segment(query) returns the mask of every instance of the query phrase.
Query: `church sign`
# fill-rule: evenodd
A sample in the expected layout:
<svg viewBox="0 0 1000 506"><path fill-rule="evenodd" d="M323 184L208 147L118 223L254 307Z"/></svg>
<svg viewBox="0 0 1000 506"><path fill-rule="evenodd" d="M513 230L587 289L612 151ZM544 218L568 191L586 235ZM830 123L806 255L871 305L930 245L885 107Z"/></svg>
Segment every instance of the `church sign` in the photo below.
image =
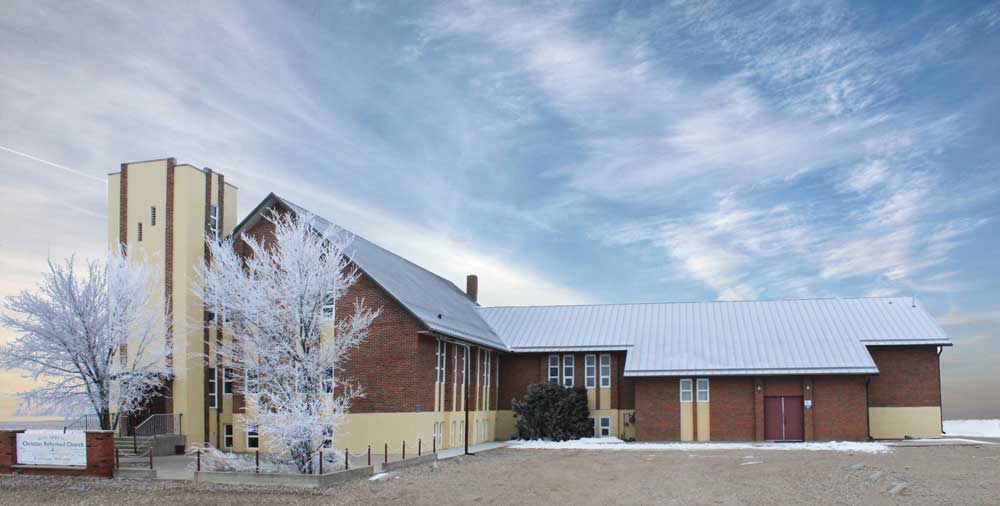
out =
<svg viewBox="0 0 1000 506"><path fill-rule="evenodd" d="M80 466L87 466L86 434L82 431L40 430L29 430L16 435L16 445L17 465Z"/></svg>

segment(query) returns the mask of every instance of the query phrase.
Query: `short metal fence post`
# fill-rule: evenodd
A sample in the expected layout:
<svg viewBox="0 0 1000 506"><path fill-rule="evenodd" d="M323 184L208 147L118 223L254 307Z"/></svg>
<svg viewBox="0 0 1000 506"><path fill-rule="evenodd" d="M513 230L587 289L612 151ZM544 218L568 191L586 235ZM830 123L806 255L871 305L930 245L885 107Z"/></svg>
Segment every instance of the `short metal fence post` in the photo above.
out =
<svg viewBox="0 0 1000 506"><path fill-rule="evenodd" d="M349 470L349 461L350 455L348 449L349 448L345 448L345 456L344 454L345 460L345 470Z"/></svg>
<svg viewBox="0 0 1000 506"><path fill-rule="evenodd" d="M255 473L259 473L260 471L259 449L255 451Z"/></svg>
<svg viewBox="0 0 1000 506"><path fill-rule="evenodd" d="M149 454L149 467L151 471L154 468L153 463L153 450L151 446L148 450Z"/></svg>
<svg viewBox="0 0 1000 506"><path fill-rule="evenodd" d="M322 475L323 473L323 453L321 449L319 452L319 474Z"/></svg>
<svg viewBox="0 0 1000 506"><path fill-rule="evenodd" d="M436 436L433 436L432 439L432 453L436 453Z"/></svg>
<svg viewBox="0 0 1000 506"><path fill-rule="evenodd" d="M420 438L418 438L418 456L419 458L422 454L422 443Z"/></svg>
<svg viewBox="0 0 1000 506"><path fill-rule="evenodd" d="M196 470L200 472L201 470L201 451L199 448L197 451L197 463Z"/></svg>
<svg viewBox="0 0 1000 506"><path fill-rule="evenodd" d="M120 468L120 451L117 447L115 450L115 466L116 468Z"/></svg>
<svg viewBox="0 0 1000 506"><path fill-rule="evenodd" d="M384 445L384 463L388 463L388 446L386 442Z"/></svg>
<svg viewBox="0 0 1000 506"><path fill-rule="evenodd" d="M133 427L133 452L134 454L138 454L137 447L137 436L134 425Z"/></svg>
<svg viewBox="0 0 1000 506"><path fill-rule="evenodd" d="M405 439L402 443L402 460L405 460L406 454L406 446Z"/></svg>
<svg viewBox="0 0 1000 506"><path fill-rule="evenodd" d="M371 466L372 465L371 454L371 445L369 444L367 448L367 466Z"/></svg>

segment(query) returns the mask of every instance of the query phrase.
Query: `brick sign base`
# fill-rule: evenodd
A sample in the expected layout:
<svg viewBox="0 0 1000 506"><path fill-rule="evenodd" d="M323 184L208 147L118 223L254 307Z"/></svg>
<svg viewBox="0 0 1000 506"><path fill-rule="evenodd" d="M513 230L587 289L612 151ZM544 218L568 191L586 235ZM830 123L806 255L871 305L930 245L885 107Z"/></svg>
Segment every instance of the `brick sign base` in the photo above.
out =
<svg viewBox="0 0 1000 506"><path fill-rule="evenodd" d="M21 430L13 431L0 430L0 474L11 474L9 473L72 476L78 476L113 477L114 465L114 433L110 431L86 431L86 441L87 467L18 465L16 439L18 433L25 432Z"/></svg>

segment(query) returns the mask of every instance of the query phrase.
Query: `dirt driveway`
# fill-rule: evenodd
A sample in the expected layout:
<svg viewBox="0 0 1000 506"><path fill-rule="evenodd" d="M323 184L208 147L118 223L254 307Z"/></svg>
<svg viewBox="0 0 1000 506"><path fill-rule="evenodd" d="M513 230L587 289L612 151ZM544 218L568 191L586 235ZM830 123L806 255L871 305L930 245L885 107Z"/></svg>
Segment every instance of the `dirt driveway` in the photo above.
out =
<svg viewBox="0 0 1000 506"><path fill-rule="evenodd" d="M167 481L141 482L0 476L0 504L107 505L119 504L166 505L310 505L355 504L435 506L466 504L639 505L871 505L894 504L919 505L1000 505L1000 445L982 446L900 447L888 454L794 451L654 451L534 450L504 449L440 463L436 469L429 466L411 469L387 480L358 482L321 492L307 492L282 489L241 488Z"/></svg>

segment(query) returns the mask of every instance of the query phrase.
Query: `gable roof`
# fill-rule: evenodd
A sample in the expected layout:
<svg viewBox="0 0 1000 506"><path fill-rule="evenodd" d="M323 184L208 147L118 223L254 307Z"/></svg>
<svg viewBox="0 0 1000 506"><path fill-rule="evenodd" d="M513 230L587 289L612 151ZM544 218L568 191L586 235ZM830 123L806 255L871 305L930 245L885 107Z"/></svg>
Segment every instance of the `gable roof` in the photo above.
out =
<svg viewBox="0 0 1000 506"><path fill-rule="evenodd" d="M918 302L909 298L858 298L849 299L774 300L768 301L664 303L564 306L479 308L479 312L513 351L585 351L627 349L625 376L731 375L754 374L877 374L877 369L865 346L877 344L922 344L951 345L950 341Z"/></svg>
<svg viewBox="0 0 1000 506"><path fill-rule="evenodd" d="M463 291L451 282L359 236L348 231L288 200L271 193L233 231L234 235L259 220L264 209L278 203L296 214L312 217L310 224L319 234L331 234L342 230L353 238L346 251L354 264L430 330L492 348L506 350L506 346L477 312L478 305L470 300Z"/></svg>

